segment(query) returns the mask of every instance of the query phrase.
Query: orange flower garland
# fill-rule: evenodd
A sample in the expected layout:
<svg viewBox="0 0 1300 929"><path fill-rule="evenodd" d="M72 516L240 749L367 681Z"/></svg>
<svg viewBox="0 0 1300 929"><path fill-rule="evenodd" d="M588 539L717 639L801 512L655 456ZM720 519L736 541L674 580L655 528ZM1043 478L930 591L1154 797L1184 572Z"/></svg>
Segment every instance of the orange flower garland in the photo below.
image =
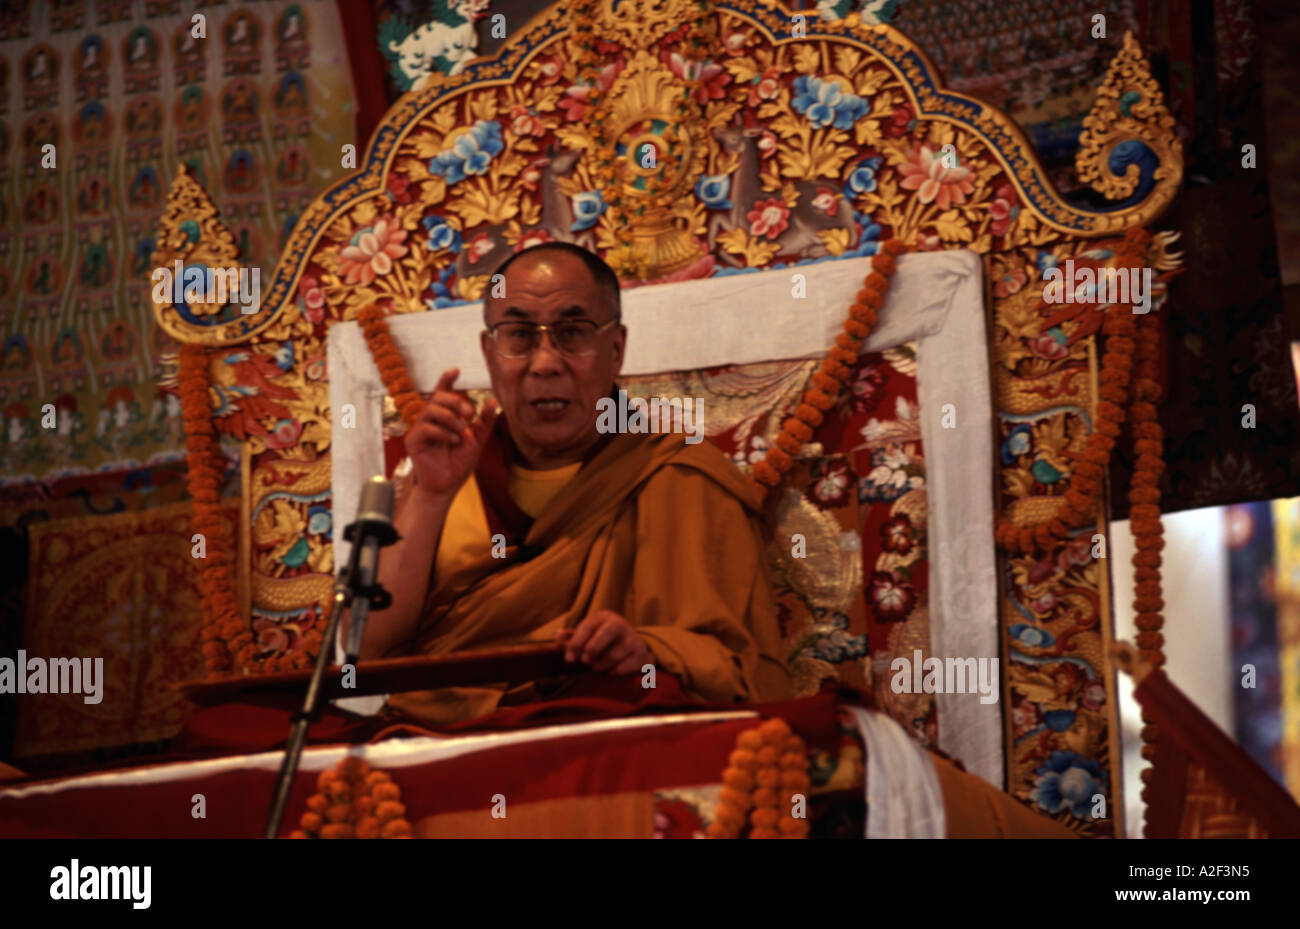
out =
<svg viewBox="0 0 1300 929"><path fill-rule="evenodd" d="M786 419L767 454L754 466L753 480L763 494L779 484L805 443L811 439L814 429L822 423L824 414L834 406L860 353L862 342L874 327L892 276L896 268L896 258L907 251L907 247L899 238L883 242L879 253L872 258L872 268L854 302L835 344L812 377L813 386L806 390L794 414Z"/></svg>
<svg viewBox="0 0 1300 929"><path fill-rule="evenodd" d="M386 772L371 768L363 759L348 755L333 768L321 772L317 782L317 793L307 800L307 810L300 819L301 828L292 832L288 838L383 838L412 838L412 827L405 818L406 808L401 802L401 791Z"/></svg>
<svg viewBox="0 0 1300 929"><path fill-rule="evenodd" d="M811 783L807 770L807 749L801 738L781 719L773 718L740 734L722 777L724 784L715 816L706 833L709 838L739 838L747 818L750 824L748 838L807 838L810 828L807 818L793 816L795 795L803 795L805 811Z"/></svg>
<svg viewBox="0 0 1300 929"><path fill-rule="evenodd" d="M189 490L193 501L193 529L203 535L206 555L199 577L203 615L202 650L208 673L215 676L232 671L232 650L236 652L242 668L249 648L255 648L252 634L241 619L232 581L233 555L220 505L222 470L216 463L221 459L219 442L211 417L209 356L203 346L183 344L180 350L179 393L186 434Z"/></svg>
<svg viewBox="0 0 1300 929"><path fill-rule="evenodd" d="M416 391L404 361L392 340L383 307L378 304L371 304L360 311L358 318L364 336L388 393L394 400L403 421L409 429L414 424L427 403Z"/></svg>
<svg viewBox="0 0 1300 929"><path fill-rule="evenodd" d="M1161 552L1164 546L1160 505L1159 478L1165 466L1162 459L1163 431L1158 421L1157 403L1163 394L1159 372L1159 333L1155 325L1147 325L1139 331L1136 355L1136 378L1130 416L1136 456L1134 473L1130 482L1130 526L1135 538L1134 570L1135 590L1135 623L1138 629L1137 645L1143 659L1154 667L1160 667L1165 661L1162 649L1163 603L1160 578Z"/></svg>

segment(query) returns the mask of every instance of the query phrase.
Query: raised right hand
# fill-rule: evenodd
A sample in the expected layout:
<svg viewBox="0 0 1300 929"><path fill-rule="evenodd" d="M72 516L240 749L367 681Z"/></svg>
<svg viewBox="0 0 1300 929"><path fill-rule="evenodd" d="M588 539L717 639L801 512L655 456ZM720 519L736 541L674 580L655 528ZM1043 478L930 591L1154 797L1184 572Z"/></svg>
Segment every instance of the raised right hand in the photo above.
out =
<svg viewBox="0 0 1300 929"><path fill-rule="evenodd" d="M475 417L472 404L460 394L452 390L460 369L454 368L444 372L416 423L405 434L405 448L410 457L418 486L424 491L440 495L454 495L474 470L499 412L495 398L490 398L484 405L480 415Z"/></svg>

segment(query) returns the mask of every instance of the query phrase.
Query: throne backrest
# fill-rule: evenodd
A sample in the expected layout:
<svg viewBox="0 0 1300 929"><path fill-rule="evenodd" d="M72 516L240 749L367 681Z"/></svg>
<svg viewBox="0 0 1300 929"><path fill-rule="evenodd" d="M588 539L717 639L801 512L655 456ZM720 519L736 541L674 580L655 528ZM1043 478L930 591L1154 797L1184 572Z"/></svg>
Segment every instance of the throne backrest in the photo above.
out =
<svg viewBox="0 0 1300 929"><path fill-rule="evenodd" d="M977 256L965 250L904 256L875 330L867 341L849 393L806 447L795 476L772 504L770 565L781 599L783 629L799 693L813 692L827 676L870 692L920 734L934 737L934 699L896 697L888 686L891 630L897 648L991 657L997 654L991 494L992 425L981 272ZM631 396L677 398L693 406L695 423L747 473L798 402L810 374L841 328L843 311L870 270L869 258L804 265L798 272L809 296L791 297L791 271L780 270L628 290L623 314L629 333L623 384ZM338 513L355 512L360 487L371 474L392 474L403 429L396 415L384 416L385 385L356 322L331 327L329 352L334 506ZM472 396L490 386L480 348L481 304L393 318L389 328L418 393L429 394L443 370L456 366ZM1001 724L996 706L949 701L953 749L976 764ZM872 459L897 459L888 479L872 480ZM941 417L920 414L949 404L962 411L946 427ZM907 525L896 543L884 536L881 525L891 519ZM879 603L863 601L864 582L875 579ZM843 492L825 493L829 470ZM347 558L347 542L336 540L336 558ZM944 555L926 568L926 549ZM910 478L901 486L892 476L906 472Z"/></svg>

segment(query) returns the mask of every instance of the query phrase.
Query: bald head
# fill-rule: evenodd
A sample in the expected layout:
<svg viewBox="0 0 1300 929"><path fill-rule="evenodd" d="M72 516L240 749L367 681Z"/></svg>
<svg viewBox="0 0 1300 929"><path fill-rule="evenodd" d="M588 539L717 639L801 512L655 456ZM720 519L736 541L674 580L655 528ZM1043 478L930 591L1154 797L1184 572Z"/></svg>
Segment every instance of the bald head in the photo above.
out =
<svg viewBox="0 0 1300 929"><path fill-rule="evenodd" d="M492 318L492 303L509 301L510 268L529 267L545 258L552 267L565 269L565 273L575 273L586 276L602 298L609 315L600 317L601 322L614 318L621 318L621 288L616 274L600 257L583 248L563 242L546 242L511 255L498 267L489 280L493 281L496 275L502 275L505 292L501 298L491 295L496 288L490 284L484 296L484 322L489 325L500 320Z"/></svg>

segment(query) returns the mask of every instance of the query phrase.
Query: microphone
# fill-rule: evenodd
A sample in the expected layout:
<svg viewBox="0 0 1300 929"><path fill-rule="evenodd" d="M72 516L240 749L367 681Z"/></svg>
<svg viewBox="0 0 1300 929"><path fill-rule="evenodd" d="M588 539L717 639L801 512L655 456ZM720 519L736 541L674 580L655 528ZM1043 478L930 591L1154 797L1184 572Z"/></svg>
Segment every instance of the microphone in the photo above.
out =
<svg viewBox="0 0 1300 929"><path fill-rule="evenodd" d="M363 486L356 521L345 528L344 538L353 544L348 565L336 586L345 588L352 607L345 663L355 665L359 653L366 620L371 607L381 610L391 605L391 594L377 584L379 549L397 541L398 535L392 524L394 493L392 484L377 474Z"/></svg>

